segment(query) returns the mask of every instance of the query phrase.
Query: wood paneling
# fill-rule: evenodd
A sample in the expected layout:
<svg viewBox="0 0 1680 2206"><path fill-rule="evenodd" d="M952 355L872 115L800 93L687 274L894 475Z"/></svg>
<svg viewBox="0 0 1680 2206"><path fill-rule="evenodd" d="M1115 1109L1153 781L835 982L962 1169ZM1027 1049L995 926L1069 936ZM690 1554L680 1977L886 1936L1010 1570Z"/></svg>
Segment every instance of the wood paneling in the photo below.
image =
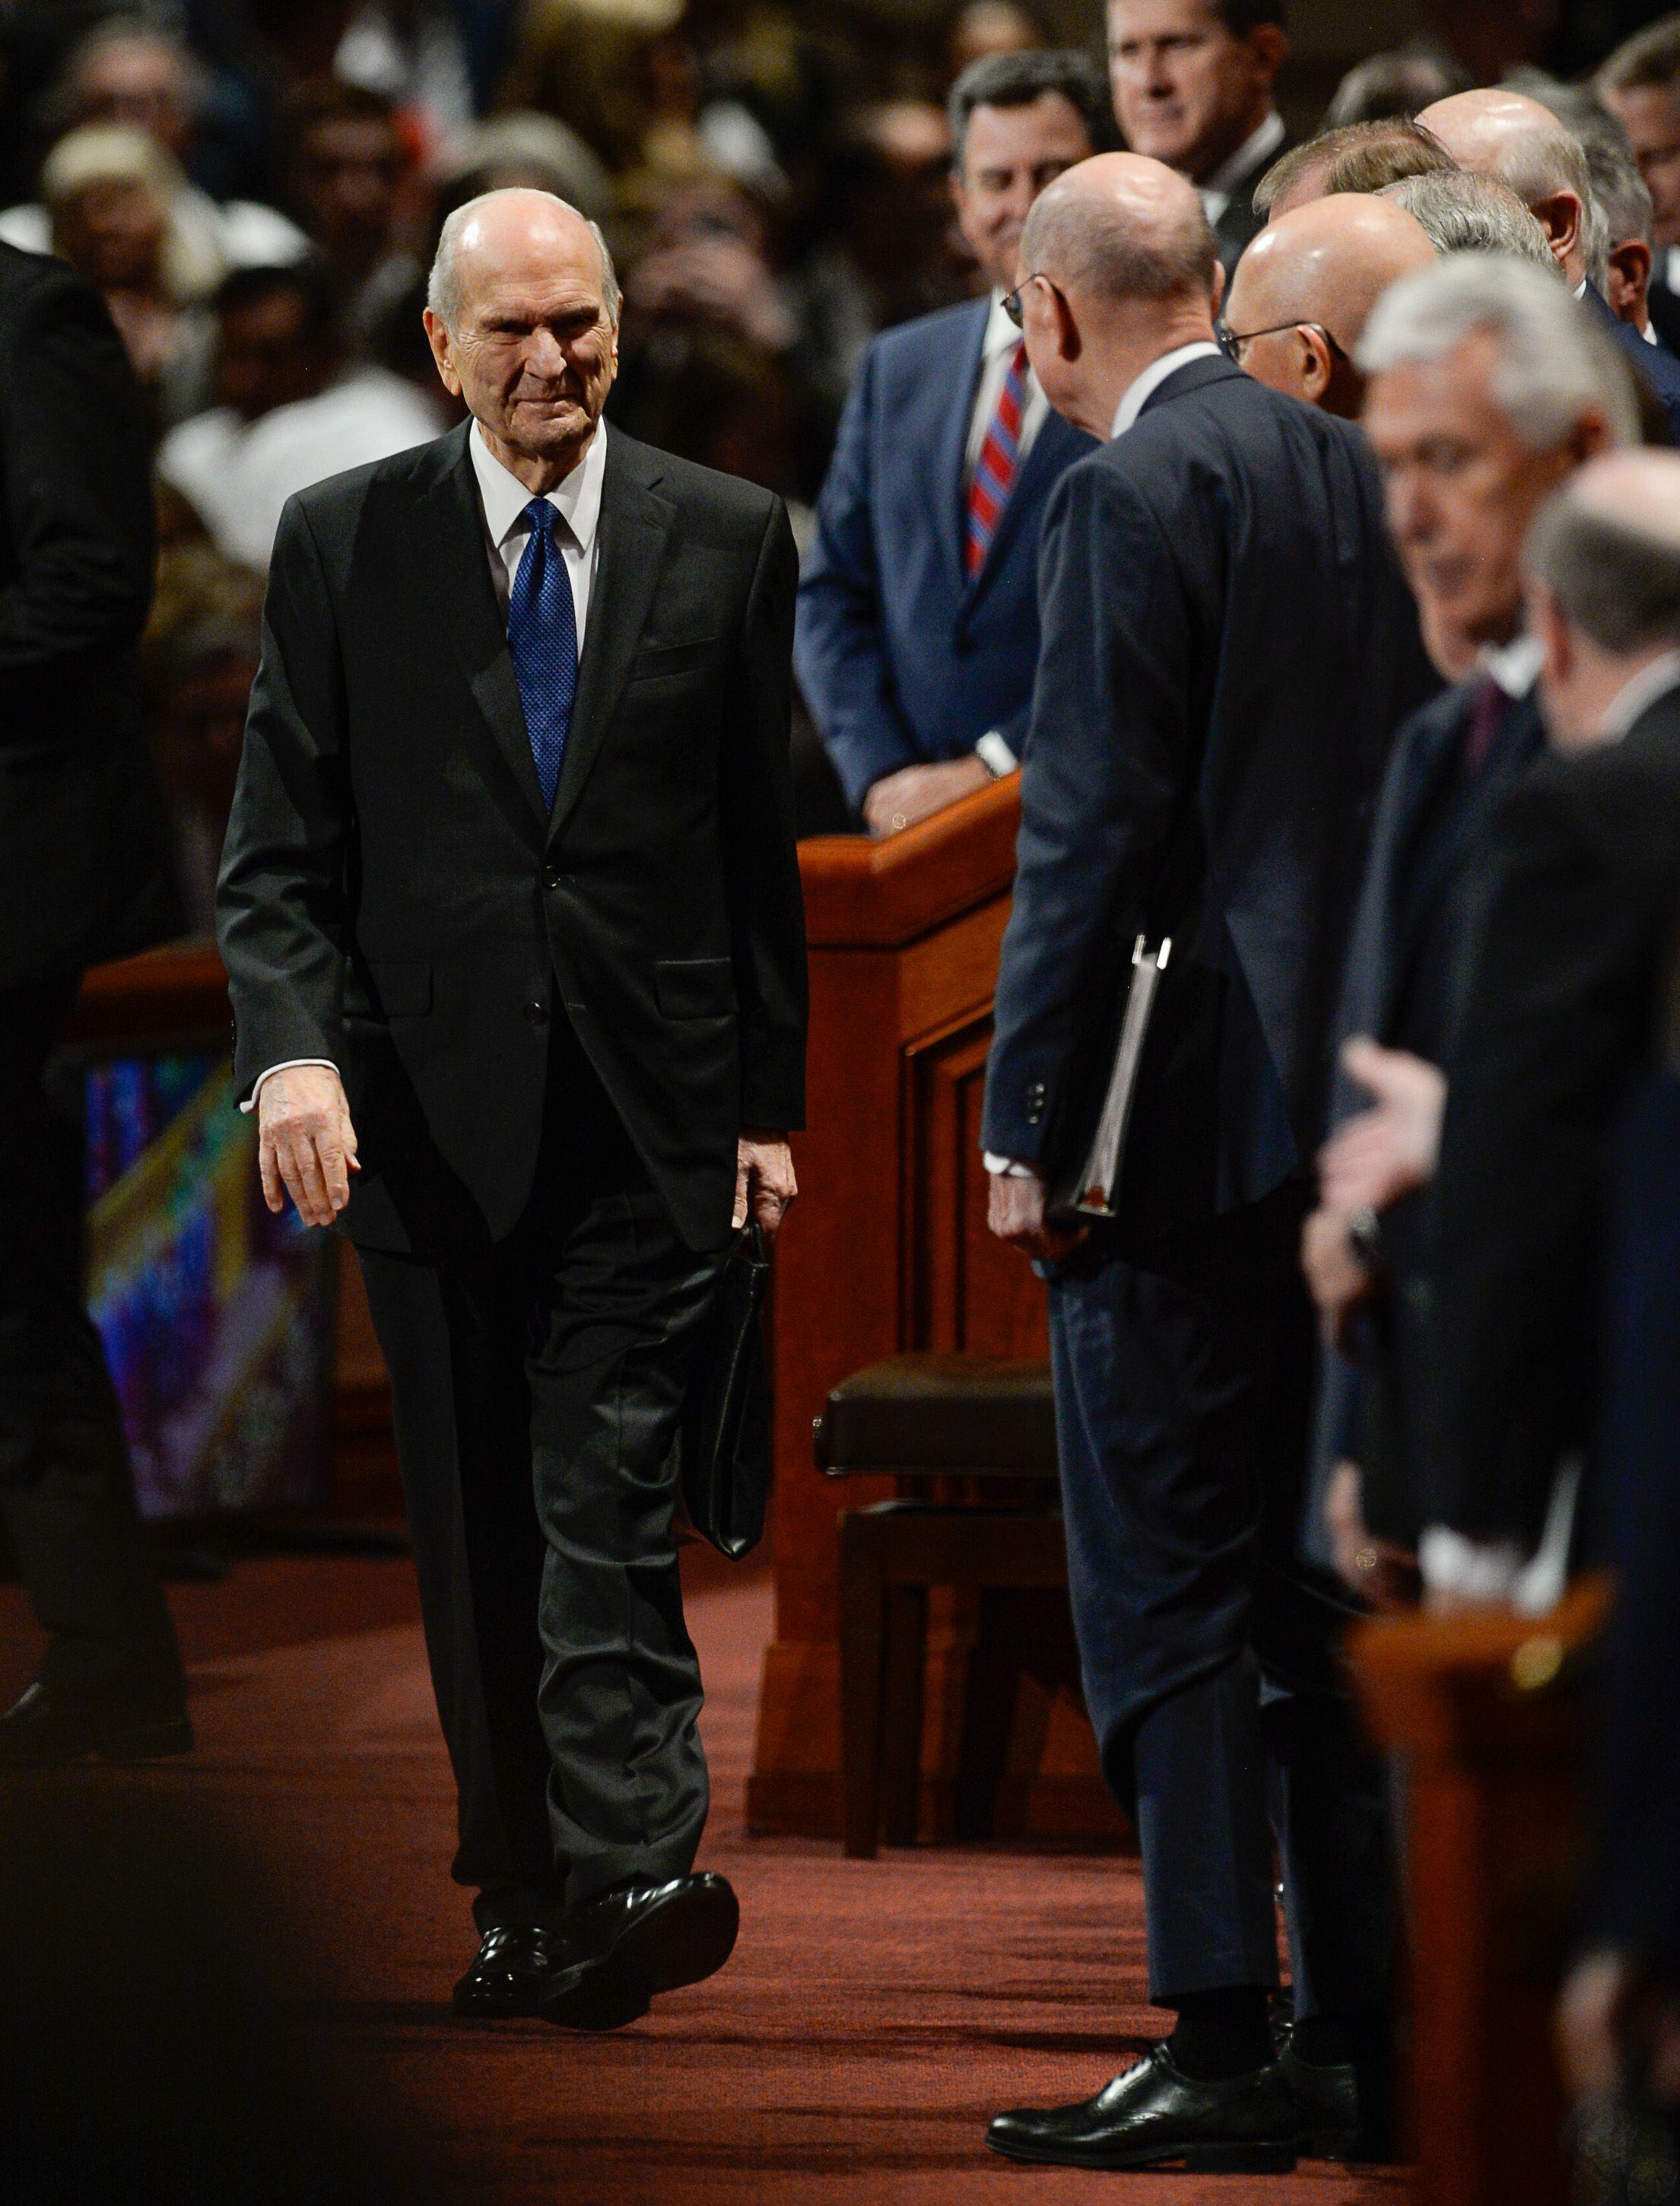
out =
<svg viewBox="0 0 1680 2206"><path fill-rule="evenodd" d="M990 1237L979 1130L998 954L1009 911L1019 796L1012 778L882 844L858 838L813 839L801 847L812 957L808 1132L795 1141L801 1191L777 1248L771 1351L776 1399L776 1488L771 1532L777 1589L777 1637L766 1658L748 1817L754 1829L838 1837L841 1826L837 1584L838 1511L888 1494L887 1481L826 1481L812 1464L811 1426L832 1385L864 1363L916 1346L1021 1356L1047 1353L1044 1292L1028 1265ZM975 1732L993 1716L1007 1733L997 1799L1000 1832L1113 1838L1124 1827L1101 1784L1088 1729L1071 1688L1071 1643L1063 1623L1053 1656L1034 1667L1022 1650L1045 1635L1010 1614L936 1595L930 1616L922 1830L931 1837L952 1834ZM996 1708L975 1706L980 1687L997 1693Z"/></svg>

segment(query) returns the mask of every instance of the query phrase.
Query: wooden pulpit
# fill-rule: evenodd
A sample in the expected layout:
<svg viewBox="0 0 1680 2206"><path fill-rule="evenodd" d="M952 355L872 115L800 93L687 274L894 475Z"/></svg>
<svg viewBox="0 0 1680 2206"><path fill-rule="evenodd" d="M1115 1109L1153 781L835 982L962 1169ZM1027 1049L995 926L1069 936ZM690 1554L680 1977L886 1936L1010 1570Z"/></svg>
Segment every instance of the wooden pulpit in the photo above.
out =
<svg viewBox="0 0 1680 2206"><path fill-rule="evenodd" d="M1553 1613L1537 1620L1486 1611L1445 1618L1412 1614L1372 1621L1355 1634L1349 1654L1370 1727L1396 1756L1403 1791L1403 1857L1409 1951L1409 2009L1403 2090L1417 2206L1565 2206L1570 2191L1562 2137L1565 2104L1554 2053L1553 2016L1573 1911L1580 1853L1584 1748L1581 1660L1608 1613L1608 1586L1596 1578L1578 1583Z"/></svg>
<svg viewBox="0 0 1680 2206"><path fill-rule="evenodd" d="M775 1637L766 1654L747 1815L754 1832L839 1837L842 1829L837 1516L891 1493L889 1481L827 1482L813 1465L812 1425L831 1387L864 1364L919 1347L1015 1356L1047 1354L1044 1289L1024 1260L989 1236L980 1124L998 955L1010 908L1020 800L1013 776L886 841L821 837L801 844L812 999L807 1132L794 1140L800 1190L776 1249L771 1350L775 1402ZM1067 1684L1028 1678L1014 1695L992 1827L998 1836L1119 1837L1125 1827L1102 1785L1088 1725ZM982 1620L952 1595L934 1613L925 1691L924 1835L951 1836L964 1733L976 1720L967 1688Z"/></svg>

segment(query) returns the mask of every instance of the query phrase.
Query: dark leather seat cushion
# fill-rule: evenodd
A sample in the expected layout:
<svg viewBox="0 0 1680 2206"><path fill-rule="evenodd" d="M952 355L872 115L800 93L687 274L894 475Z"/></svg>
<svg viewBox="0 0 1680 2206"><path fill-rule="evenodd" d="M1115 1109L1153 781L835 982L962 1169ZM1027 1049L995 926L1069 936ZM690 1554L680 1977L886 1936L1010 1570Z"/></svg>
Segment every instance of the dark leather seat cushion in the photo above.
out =
<svg viewBox="0 0 1680 2206"><path fill-rule="evenodd" d="M870 1473L962 1475L1054 1478L1057 1473L1051 1373L1047 1362L919 1352L896 1356L854 1373L831 1392L814 1431L817 1466L831 1476Z"/></svg>

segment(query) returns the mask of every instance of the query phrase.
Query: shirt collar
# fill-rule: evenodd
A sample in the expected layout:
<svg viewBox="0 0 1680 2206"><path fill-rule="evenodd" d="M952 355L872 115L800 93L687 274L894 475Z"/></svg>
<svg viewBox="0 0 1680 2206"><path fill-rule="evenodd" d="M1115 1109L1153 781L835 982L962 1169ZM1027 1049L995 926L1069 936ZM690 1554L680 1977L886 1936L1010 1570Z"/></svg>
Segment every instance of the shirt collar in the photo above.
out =
<svg viewBox="0 0 1680 2206"><path fill-rule="evenodd" d="M1543 660L1543 649L1536 639L1524 633L1504 646L1487 648L1481 655L1481 667L1513 702L1526 698L1535 686Z"/></svg>
<svg viewBox="0 0 1680 2206"><path fill-rule="evenodd" d="M1219 347L1208 340L1198 340L1175 349L1159 357L1135 379L1121 399L1113 420L1111 437L1117 438L1131 427L1154 391L1180 367L1202 357L1220 357Z"/></svg>
<svg viewBox="0 0 1680 2206"><path fill-rule="evenodd" d="M1022 342L1022 333L1010 319L1003 305L1004 293L995 290L992 295L990 308L982 341L982 358L988 362L1001 355L1012 353Z"/></svg>
<svg viewBox="0 0 1680 2206"><path fill-rule="evenodd" d="M565 522L577 544L586 552L591 548L597 531L602 498L607 434L605 420L600 420L581 462L545 496ZM468 435L468 445L488 533L493 544L499 548L511 533L523 526L523 515L533 494L490 450L476 423Z"/></svg>
<svg viewBox="0 0 1680 2206"><path fill-rule="evenodd" d="M1198 181L1198 188L1203 194L1214 194L1227 203L1235 185L1283 144L1286 133L1282 116L1273 108L1248 139L1212 174Z"/></svg>
<svg viewBox="0 0 1680 2206"><path fill-rule="evenodd" d="M1626 736L1647 710L1671 690L1680 686L1680 648L1665 652L1635 673L1617 694L1604 716L1600 731L1602 741L1618 742Z"/></svg>

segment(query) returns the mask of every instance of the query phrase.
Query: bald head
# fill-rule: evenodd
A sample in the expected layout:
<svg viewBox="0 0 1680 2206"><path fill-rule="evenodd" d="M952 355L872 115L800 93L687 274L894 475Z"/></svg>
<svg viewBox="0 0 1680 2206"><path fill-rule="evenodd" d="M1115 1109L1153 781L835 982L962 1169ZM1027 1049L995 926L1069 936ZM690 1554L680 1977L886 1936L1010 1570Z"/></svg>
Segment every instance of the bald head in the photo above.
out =
<svg viewBox="0 0 1680 2206"><path fill-rule="evenodd" d="M1374 302L1393 282L1435 260L1435 249L1418 221L1395 203L1369 195L1339 194L1316 200L1275 219L1247 249L1234 277L1224 319L1243 367L1271 388L1355 419L1362 399L1362 382L1351 357Z"/></svg>
<svg viewBox="0 0 1680 2206"><path fill-rule="evenodd" d="M1444 146L1461 169L1490 178L1513 191L1545 228L1553 253L1573 284L1585 277L1585 224L1591 189L1585 153L1577 140L1540 103L1520 93L1496 87L1457 93L1434 104L1417 118Z"/></svg>
<svg viewBox="0 0 1680 2206"><path fill-rule="evenodd" d="M1153 159L1128 153L1096 156L1070 168L1045 190L1034 205L1022 233L1020 261L1022 326L1029 358L1046 395L1060 413L1093 434L1107 438L1120 400L1135 376L1165 354L1190 342L1211 338L1221 281L1215 243L1196 191L1182 176Z"/></svg>
<svg viewBox="0 0 1680 2206"><path fill-rule="evenodd" d="M1531 625L1544 649L1543 698L1553 739L1567 748L1590 744L1611 731L1615 705L1629 681L1658 659L1680 648L1680 452L1646 449L1616 451L1590 462L1541 510L1524 551Z"/></svg>
<svg viewBox="0 0 1680 2206"><path fill-rule="evenodd" d="M607 246L598 227L557 196L537 189L510 188L484 194L454 212L444 225L428 286L426 327L442 380L476 418L490 450L533 490L544 494L577 464L590 442L617 370L619 292Z"/></svg>

